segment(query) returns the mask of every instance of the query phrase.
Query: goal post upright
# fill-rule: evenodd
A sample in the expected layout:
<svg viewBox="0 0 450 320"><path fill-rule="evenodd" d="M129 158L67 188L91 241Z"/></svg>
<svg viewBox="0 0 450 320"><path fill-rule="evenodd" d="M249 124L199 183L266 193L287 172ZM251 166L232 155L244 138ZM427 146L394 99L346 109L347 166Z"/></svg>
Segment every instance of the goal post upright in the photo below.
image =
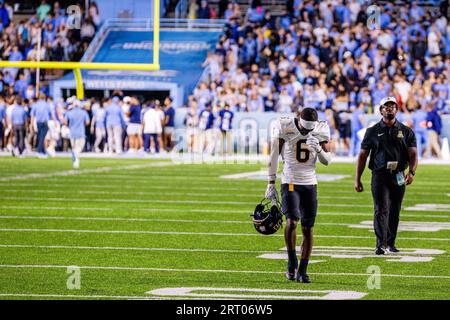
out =
<svg viewBox="0 0 450 320"><path fill-rule="evenodd" d="M153 59L152 63L114 63L92 62L75 62L65 61L61 62L55 61L10 61L0 60L0 68L6 68L8 67L23 68L60 69L73 70L76 84L77 99L84 99L84 91L81 70L86 69L109 70L128 70L151 71L160 70L159 57L159 42L160 20L159 14L160 12L160 0L153 0L153 41Z"/></svg>

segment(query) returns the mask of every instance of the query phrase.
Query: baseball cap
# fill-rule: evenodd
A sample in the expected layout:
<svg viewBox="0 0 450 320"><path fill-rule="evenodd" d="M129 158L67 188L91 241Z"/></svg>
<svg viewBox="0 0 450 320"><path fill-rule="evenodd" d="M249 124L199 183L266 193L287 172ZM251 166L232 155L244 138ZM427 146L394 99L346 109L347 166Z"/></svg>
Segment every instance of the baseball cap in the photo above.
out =
<svg viewBox="0 0 450 320"><path fill-rule="evenodd" d="M384 106L386 103L391 102L395 103L397 106L398 104L395 98L396 97L389 96L391 97L387 97L381 100L380 105L380 107Z"/></svg>

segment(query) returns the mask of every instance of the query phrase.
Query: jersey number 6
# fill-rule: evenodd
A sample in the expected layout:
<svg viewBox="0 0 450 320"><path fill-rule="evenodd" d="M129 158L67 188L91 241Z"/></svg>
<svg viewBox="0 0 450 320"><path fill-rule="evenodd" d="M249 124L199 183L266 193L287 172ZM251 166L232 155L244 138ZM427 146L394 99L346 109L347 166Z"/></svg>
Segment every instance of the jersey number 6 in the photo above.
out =
<svg viewBox="0 0 450 320"><path fill-rule="evenodd" d="M301 163L305 162L309 160L310 153L308 149L306 147L306 140L300 140L297 142L296 149L296 159Z"/></svg>

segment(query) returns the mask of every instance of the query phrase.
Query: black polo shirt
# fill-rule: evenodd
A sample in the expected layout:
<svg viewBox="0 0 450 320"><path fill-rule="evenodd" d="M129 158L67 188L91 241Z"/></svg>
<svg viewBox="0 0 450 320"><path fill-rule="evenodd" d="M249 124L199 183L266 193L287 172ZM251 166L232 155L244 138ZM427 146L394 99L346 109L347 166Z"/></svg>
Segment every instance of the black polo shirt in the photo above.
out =
<svg viewBox="0 0 450 320"><path fill-rule="evenodd" d="M416 138L413 130L396 120L393 126L390 129L382 120L370 128L368 128L361 144L361 149L370 151L370 155L369 168L373 171L380 171L387 170L387 162L392 161L398 161L397 169L396 172L403 171L408 167L409 159L408 152L408 148L412 147L416 147Z"/></svg>

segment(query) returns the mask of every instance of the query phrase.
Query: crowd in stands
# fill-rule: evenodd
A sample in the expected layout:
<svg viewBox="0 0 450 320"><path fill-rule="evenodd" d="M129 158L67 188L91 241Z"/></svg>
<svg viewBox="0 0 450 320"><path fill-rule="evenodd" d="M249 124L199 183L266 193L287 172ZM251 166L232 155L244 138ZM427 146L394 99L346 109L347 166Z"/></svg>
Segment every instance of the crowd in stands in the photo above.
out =
<svg viewBox="0 0 450 320"><path fill-rule="evenodd" d="M187 115L185 122L187 130L188 150L214 152L216 140L228 144L234 112L263 112L294 113L305 107L317 108L321 120L329 122L334 143L332 151L344 155L356 155L361 139L361 131L368 125L363 114L378 114L380 100L387 96L395 96L399 106L399 120L413 127L418 137L419 156L440 156L441 115L450 113L450 24L447 18L447 9L438 7L422 7L415 1L406 6L395 7L391 4L377 5L374 11L368 11L368 2L358 0L301 0L287 1L281 16L272 16L271 10L262 6L260 0L253 0L244 15L236 1L220 0L217 12L206 0L184 1L185 7L181 17L208 19L218 17L226 19L225 30L213 51L209 53L204 65L209 76L195 88L186 105ZM76 100L55 101L50 97L36 98L35 71L13 68L3 68L0 75L0 116L0 149L13 144L14 129L7 115L18 105L24 106L30 116L35 104L48 104L51 110L49 131L46 135L47 145L51 149L67 150L67 136L62 115L65 109L80 105L89 112L91 127L86 131L87 139L85 151L103 150L121 152L128 149L158 152L161 145L169 151L166 133L172 130L164 111L172 103L169 98L161 104L155 100L142 103L131 97L121 98L121 94L99 101L92 99L82 103ZM3 60L35 60L40 53L42 60L75 61L79 59L98 28L100 21L99 13L94 1L82 18L80 30L67 28L71 23L56 1L52 8L43 0L36 13L26 21L14 23L11 6L0 1L0 25L1 33L0 52ZM38 145L32 141L38 136L36 125L28 120L26 128L26 136L30 149ZM110 128L97 110L106 110L110 107L119 111ZM59 139L52 139L52 127L59 127ZM42 51L38 53L36 47L40 31L42 38Z"/></svg>
<svg viewBox="0 0 450 320"><path fill-rule="evenodd" d="M232 1L221 1L223 11L218 14L226 19L226 29L213 52L209 54L204 64L209 70L209 79L199 84L190 101L195 100L200 111L209 103L215 106L229 105L232 111L289 112L295 112L302 107L317 108L324 121L328 119L333 135L339 143L339 152L354 155L360 142L357 132L366 125L359 113L379 113L378 103L386 96L395 96L399 104L399 117L419 131L440 132L439 117L450 112L450 24L446 16L447 10L437 7L428 10L411 1L410 6L395 7L389 3L377 6L379 16L369 19L367 2L355 0L289 1L281 16L273 17L270 9L261 6L261 1L255 0L243 16L238 4ZM434 133L424 135L423 143L429 145L428 140L434 140ZM431 112L436 115L430 116L431 122L420 118ZM201 0L200 8L210 6L207 1ZM198 1L192 0L190 8L196 9ZM199 9L188 12L197 12L196 18L202 18Z"/></svg>
<svg viewBox="0 0 450 320"><path fill-rule="evenodd" d="M84 152L100 152L121 154L125 152L132 153L157 153L170 151L172 147L172 135L174 130L175 110L170 97L165 98L161 104L159 100L150 100L143 103L136 97L124 96L121 91L114 91L112 97L101 99L92 98L81 102L75 97L71 97L66 100L60 99L55 100L41 92L37 98L24 99L17 94L12 103L6 102L3 96L0 96L0 141L0 150L11 152L14 156L33 155L36 150L40 157L54 156L56 151L68 151L70 147L70 141L75 132L77 136L85 137ZM67 119L67 114L74 108L84 109L88 116L87 122L84 127L69 129L72 124Z"/></svg>

